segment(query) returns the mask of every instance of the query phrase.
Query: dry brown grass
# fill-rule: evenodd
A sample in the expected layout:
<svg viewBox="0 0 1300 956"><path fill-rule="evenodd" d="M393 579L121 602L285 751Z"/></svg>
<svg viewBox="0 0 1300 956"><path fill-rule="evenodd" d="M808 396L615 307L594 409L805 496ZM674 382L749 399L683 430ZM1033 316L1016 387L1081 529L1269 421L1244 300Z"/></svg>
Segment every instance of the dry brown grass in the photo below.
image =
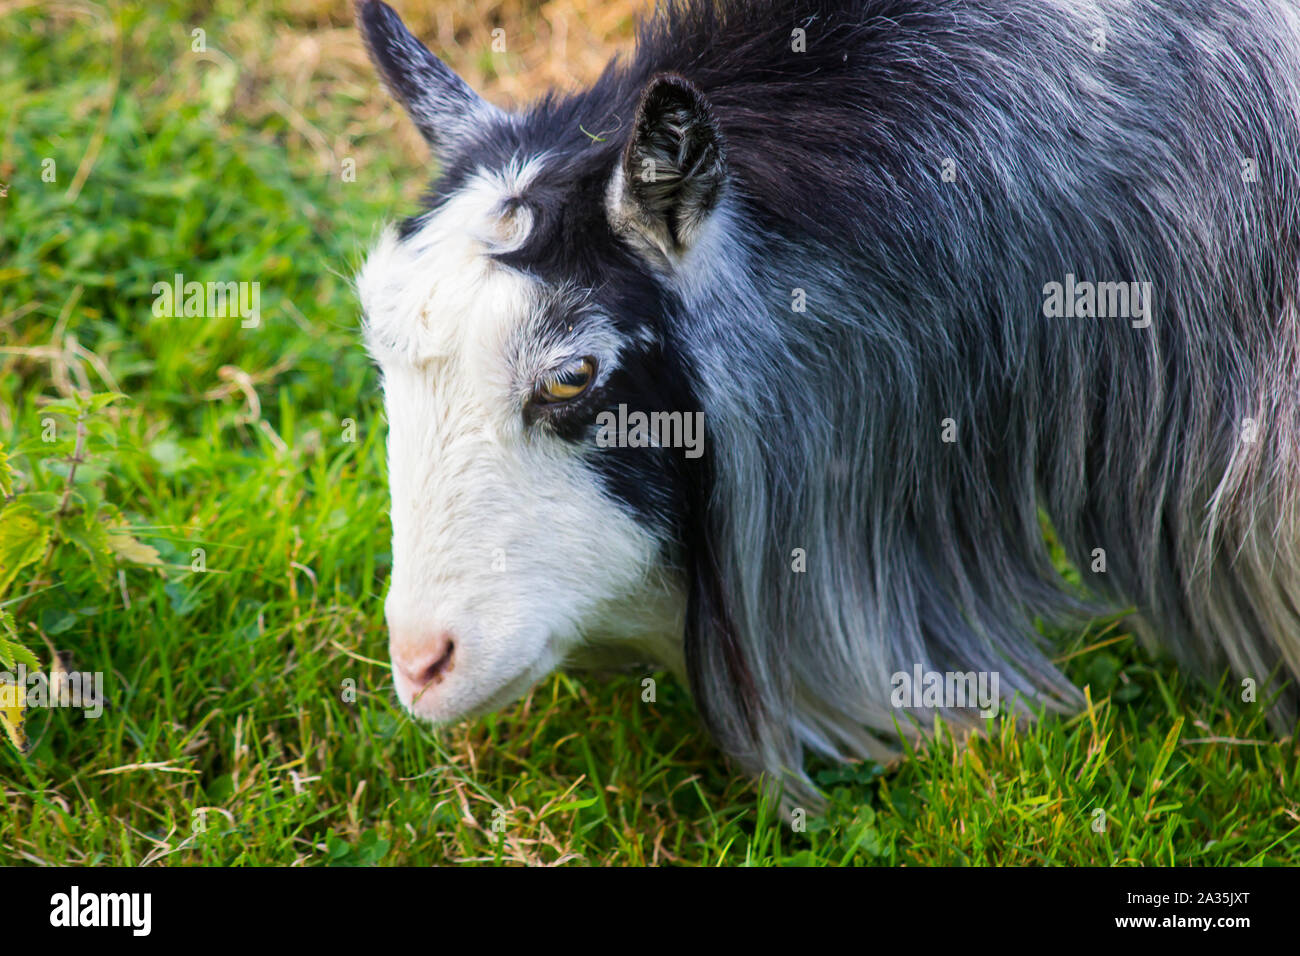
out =
<svg viewBox="0 0 1300 956"><path fill-rule="evenodd" d="M352 4L333 0L286 0L277 6L277 16L268 36L266 21L250 20L235 25L229 38L217 38L216 44L237 60L242 73L237 106L254 120L263 109L282 113L297 136L331 166L369 134L383 133L388 148L400 148L415 162L427 155L416 131L380 88L352 22ZM567 0L483 2L479 0L408 0L394 4L410 29L475 88L501 107L519 107L551 88L572 89L594 80L614 53L630 50L636 16L650 8L651 0ZM504 30L505 53L493 51L493 30ZM319 120L330 109L347 109L346 116Z"/></svg>

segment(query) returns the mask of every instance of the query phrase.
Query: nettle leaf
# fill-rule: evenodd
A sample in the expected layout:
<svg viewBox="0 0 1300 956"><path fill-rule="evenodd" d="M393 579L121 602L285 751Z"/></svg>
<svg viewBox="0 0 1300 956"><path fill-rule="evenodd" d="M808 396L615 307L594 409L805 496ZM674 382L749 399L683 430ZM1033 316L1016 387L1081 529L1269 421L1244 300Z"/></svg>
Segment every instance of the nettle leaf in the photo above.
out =
<svg viewBox="0 0 1300 956"><path fill-rule="evenodd" d="M51 532L42 514L25 504L23 499L17 499L0 512L0 595L4 594L21 569L40 560L48 546Z"/></svg>
<svg viewBox="0 0 1300 956"><path fill-rule="evenodd" d="M0 682L0 725L13 745L20 750L26 749L26 738L22 729L25 707L25 688L16 682Z"/></svg>
<svg viewBox="0 0 1300 956"><path fill-rule="evenodd" d="M127 396L122 393L101 393L93 395L89 400L89 406L92 411L98 411L119 400L125 399Z"/></svg>
<svg viewBox="0 0 1300 956"><path fill-rule="evenodd" d="M81 485L101 481L107 474L107 466L101 462L89 460L85 460L76 465L74 485ZM73 463L65 458L49 458L41 461L38 466L43 470L62 479L66 482L73 470Z"/></svg>
<svg viewBox="0 0 1300 956"><path fill-rule="evenodd" d="M21 500L24 505L47 517L52 516L59 508L61 495L51 492L28 492L23 495Z"/></svg>
<svg viewBox="0 0 1300 956"><path fill-rule="evenodd" d="M158 566L162 563L157 549L138 540L127 530L125 525L120 525L109 529L108 540L110 546L117 557L135 564Z"/></svg>
<svg viewBox="0 0 1300 956"><path fill-rule="evenodd" d="M3 662L6 669L13 669L20 662L30 671L38 670L41 665L37 656L21 644L7 638L0 638L0 658Z"/></svg>
<svg viewBox="0 0 1300 956"><path fill-rule="evenodd" d="M53 414L75 419L81 415L82 409L79 403L74 399L62 399L44 404L39 408L40 415Z"/></svg>
<svg viewBox="0 0 1300 956"><path fill-rule="evenodd" d="M114 449L118 447L118 436L119 426L112 422L97 417L87 422L86 427L89 434Z"/></svg>
<svg viewBox="0 0 1300 956"><path fill-rule="evenodd" d="M107 527L92 515L83 514L69 518L61 524L60 533L62 538L79 548L88 556L92 570L102 585L106 585L113 569L113 551Z"/></svg>
<svg viewBox="0 0 1300 956"><path fill-rule="evenodd" d="M98 512L104 501L104 492L98 485L91 484L75 488L70 497L70 501L75 508L81 511L93 514Z"/></svg>
<svg viewBox="0 0 1300 956"><path fill-rule="evenodd" d="M3 443L0 443L0 495L8 497L13 495L13 485L12 481L13 471L12 467L9 463L9 456L5 453Z"/></svg>
<svg viewBox="0 0 1300 956"><path fill-rule="evenodd" d="M0 661L6 669L13 669L19 661L31 669L39 669L40 664L35 655L18 642L18 636L15 619L4 607L0 607Z"/></svg>

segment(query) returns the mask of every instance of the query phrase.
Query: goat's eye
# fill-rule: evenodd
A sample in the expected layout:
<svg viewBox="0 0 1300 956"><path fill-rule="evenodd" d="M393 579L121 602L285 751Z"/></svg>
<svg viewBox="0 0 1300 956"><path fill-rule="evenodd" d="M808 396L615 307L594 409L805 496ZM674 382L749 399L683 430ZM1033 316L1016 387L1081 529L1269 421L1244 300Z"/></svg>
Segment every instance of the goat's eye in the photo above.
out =
<svg viewBox="0 0 1300 956"><path fill-rule="evenodd" d="M596 367L594 358L587 357L574 364L561 369L542 378L538 384L535 393L536 400L545 404L552 404L569 401L581 395L590 385L594 378Z"/></svg>

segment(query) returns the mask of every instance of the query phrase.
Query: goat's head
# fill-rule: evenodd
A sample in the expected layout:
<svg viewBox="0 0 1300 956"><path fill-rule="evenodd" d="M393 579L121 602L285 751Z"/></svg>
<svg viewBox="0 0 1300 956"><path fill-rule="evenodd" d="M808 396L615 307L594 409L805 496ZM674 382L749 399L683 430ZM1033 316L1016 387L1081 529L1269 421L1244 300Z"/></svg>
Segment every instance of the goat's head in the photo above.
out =
<svg viewBox="0 0 1300 956"><path fill-rule="evenodd" d="M670 327L676 300L664 275L678 269L707 232L724 185L720 137L703 97L677 77L647 78L621 131L601 128L603 104L547 101L525 116L508 115L485 102L414 38L384 3L360 3L359 22L370 53L386 84L426 138L440 167L426 211L384 233L358 277L368 348L382 371L387 417L394 569L386 606L395 683L401 702L417 715L442 721L494 708L520 695L556 666L610 646L678 666L688 591L682 542L699 520L703 468L697 389ZM688 447L652 447L653 426L631 435L600 434L612 424L632 429L653 414Z"/></svg>

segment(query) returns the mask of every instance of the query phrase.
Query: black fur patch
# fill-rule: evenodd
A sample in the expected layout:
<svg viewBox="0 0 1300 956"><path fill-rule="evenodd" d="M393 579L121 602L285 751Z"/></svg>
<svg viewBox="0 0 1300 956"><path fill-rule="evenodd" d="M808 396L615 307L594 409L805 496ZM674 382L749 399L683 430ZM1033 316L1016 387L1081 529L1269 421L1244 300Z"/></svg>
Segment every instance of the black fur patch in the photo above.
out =
<svg viewBox="0 0 1300 956"><path fill-rule="evenodd" d="M596 309L608 317L626 341L619 366L589 399L576 403L580 418L562 414L551 424L562 438L590 443L590 463L604 481L611 496L625 504L641 521L680 541L687 475L683 449L594 446L597 414L624 406L629 410L692 413L701 408L691 384L691 374L673 338L673 312L680 307L606 221L603 202L604 190L616 153L595 149L546 166L517 200L531 212L533 227L523 247L497 256L502 263L526 272L553 287L577 287L583 290L584 308ZM581 310L575 315L557 316L558 321L582 321Z"/></svg>

